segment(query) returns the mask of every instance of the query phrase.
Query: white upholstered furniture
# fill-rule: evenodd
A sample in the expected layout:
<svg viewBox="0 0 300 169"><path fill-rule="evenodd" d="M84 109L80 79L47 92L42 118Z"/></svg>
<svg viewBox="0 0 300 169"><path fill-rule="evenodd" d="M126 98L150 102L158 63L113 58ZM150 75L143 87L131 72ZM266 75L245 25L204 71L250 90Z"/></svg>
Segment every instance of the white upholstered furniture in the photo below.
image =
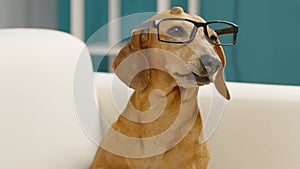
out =
<svg viewBox="0 0 300 169"><path fill-rule="evenodd" d="M0 31L0 141L0 169L83 169L87 167L93 158L97 146L89 139L81 128L74 108L73 97L73 78L77 61L79 57L82 53L86 55L85 59L90 59L84 43L68 34L51 30L27 29L5 29ZM92 73L91 65L86 67Z"/></svg>

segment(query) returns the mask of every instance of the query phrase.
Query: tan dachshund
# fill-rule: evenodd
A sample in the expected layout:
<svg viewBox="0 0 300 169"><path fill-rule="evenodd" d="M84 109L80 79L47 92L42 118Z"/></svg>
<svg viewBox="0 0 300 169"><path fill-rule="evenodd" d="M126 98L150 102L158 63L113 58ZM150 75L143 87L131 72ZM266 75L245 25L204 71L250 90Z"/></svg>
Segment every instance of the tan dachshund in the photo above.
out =
<svg viewBox="0 0 300 169"><path fill-rule="evenodd" d="M151 28L138 28L134 31L130 41L126 45L119 53L114 62L113 67L117 76L126 84L135 90L122 114L107 133L98 150L90 169L207 169L210 153L209 148L206 142L202 143L198 142L202 131L202 121L197 104L197 95L199 86L214 82L217 89L221 95L228 99L230 98L223 76L223 72L225 65L225 57L222 47L211 42L219 42L218 37L214 31L210 29L205 31L209 32L209 40L205 34L203 26L198 28L194 38L190 39L191 35L186 29L193 30L188 24L186 25L171 19L170 22L156 29L150 23ZM179 6L172 9L158 14L149 19L148 23L166 18L182 18L191 20L197 22L205 23L205 20L198 16L187 14ZM183 43L175 43L180 41L190 41Z"/></svg>

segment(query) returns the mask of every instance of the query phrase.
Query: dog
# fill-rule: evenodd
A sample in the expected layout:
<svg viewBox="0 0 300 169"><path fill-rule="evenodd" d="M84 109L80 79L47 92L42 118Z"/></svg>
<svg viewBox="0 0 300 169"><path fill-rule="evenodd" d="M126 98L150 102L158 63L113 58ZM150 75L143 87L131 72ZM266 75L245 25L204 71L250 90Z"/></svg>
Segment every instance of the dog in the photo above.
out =
<svg viewBox="0 0 300 169"><path fill-rule="evenodd" d="M134 89L133 93L128 104L122 114L118 119L111 127L102 142L89 169L202 169L207 169L210 156L208 144L199 142L203 128L201 116L198 109L197 102L198 87L213 82L221 95L229 100L230 96L223 77L223 71L226 64L224 52L221 46L212 42L219 42L215 31L210 29L206 30L211 36L209 41L204 32L204 28L199 27L192 40L190 36L183 40L186 33L180 27L188 27L188 25L182 24L177 27L168 29L173 23L176 25L178 19L170 19L169 23L159 29L162 34L159 35L157 30L153 28L137 28L132 34L131 39L119 53L115 59L112 66L116 74L125 84ZM154 21L159 21L166 18L177 18L186 19L197 22L206 23L203 18L185 13L181 7L175 7L170 10L157 14L149 19L150 25L153 26ZM164 31L176 38L174 39L168 39L168 35L162 35ZM177 38L182 38L180 42ZM186 40L190 42L182 42Z"/></svg>

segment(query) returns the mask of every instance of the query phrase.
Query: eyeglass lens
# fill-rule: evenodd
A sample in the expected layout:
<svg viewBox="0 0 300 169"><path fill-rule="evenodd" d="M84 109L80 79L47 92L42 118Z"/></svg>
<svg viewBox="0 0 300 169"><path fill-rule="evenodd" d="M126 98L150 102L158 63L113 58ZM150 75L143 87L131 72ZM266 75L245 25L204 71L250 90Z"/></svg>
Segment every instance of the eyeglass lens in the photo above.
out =
<svg viewBox="0 0 300 169"><path fill-rule="evenodd" d="M186 42L190 41L193 30L195 27L196 26L192 23L188 21L182 20L163 20L159 23L158 28L158 32L160 40L168 42Z"/></svg>

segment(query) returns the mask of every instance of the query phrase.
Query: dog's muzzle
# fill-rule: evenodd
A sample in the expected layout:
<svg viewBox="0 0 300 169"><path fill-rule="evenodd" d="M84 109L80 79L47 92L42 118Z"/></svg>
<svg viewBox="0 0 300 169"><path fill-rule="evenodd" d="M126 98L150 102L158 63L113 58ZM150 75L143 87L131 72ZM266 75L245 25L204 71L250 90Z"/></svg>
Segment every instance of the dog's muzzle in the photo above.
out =
<svg viewBox="0 0 300 169"><path fill-rule="evenodd" d="M221 66L222 64L219 58L216 57L211 55L204 55L200 57L200 60L204 67L207 72L209 80L212 82L214 82L215 81L215 77L217 72Z"/></svg>

